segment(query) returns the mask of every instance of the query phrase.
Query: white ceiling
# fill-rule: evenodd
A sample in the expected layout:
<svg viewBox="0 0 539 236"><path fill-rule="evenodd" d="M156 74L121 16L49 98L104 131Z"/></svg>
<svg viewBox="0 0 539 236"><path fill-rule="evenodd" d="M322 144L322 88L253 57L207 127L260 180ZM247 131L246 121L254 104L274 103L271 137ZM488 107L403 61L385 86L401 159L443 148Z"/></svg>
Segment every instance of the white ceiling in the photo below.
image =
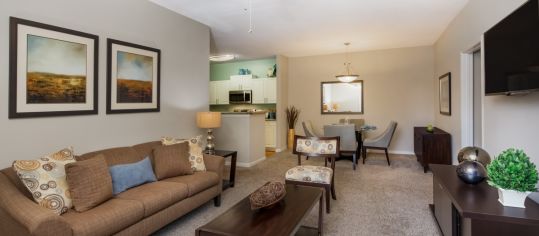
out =
<svg viewBox="0 0 539 236"><path fill-rule="evenodd" d="M210 26L212 38L211 54L233 53L244 59L266 57L277 54L293 57L344 52L343 42L351 42L349 51L359 51L429 45L435 42L450 22L469 0L252 0L254 32L249 34L249 14L243 9L248 8L248 0L149 0L155 3Z"/></svg>

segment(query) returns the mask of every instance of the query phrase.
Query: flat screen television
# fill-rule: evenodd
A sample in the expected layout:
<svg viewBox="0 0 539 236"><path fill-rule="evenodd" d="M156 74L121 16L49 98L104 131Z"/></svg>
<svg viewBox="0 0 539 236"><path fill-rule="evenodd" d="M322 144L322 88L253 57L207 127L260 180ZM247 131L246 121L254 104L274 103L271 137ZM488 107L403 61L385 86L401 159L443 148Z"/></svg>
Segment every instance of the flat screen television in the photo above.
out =
<svg viewBox="0 0 539 236"><path fill-rule="evenodd" d="M530 0L523 5L486 32L484 36L484 51L485 79L485 91L486 95L495 95L502 94L509 95L534 91L539 90L539 0Z"/></svg>

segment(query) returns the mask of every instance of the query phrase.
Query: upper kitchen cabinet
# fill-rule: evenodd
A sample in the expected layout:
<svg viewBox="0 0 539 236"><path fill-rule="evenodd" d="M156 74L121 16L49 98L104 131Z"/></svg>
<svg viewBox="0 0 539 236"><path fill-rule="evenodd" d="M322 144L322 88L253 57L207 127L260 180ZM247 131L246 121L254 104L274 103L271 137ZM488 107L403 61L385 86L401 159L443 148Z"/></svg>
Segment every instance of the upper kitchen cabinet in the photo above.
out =
<svg viewBox="0 0 539 236"><path fill-rule="evenodd" d="M276 102L276 79L274 78L262 78L258 79L253 79L251 83L252 87L252 103L255 104L275 104Z"/></svg>
<svg viewBox="0 0 539 236"><path fill-rule="evenodd" d="M227 80L224 80L220 81L211 81L210 84L210 105L229 104L229 82L231 82Z"/></svg>
<svg viewBox="0 0 539 236"><path fill-rule="evenodd" d="M234 75L230 76L230 80L229 89L232 90L252 90L252 75L248 74L250 75Z"/></svg>
<svg viewBox="0 0 539 236"><path fill-rule="evenodd" d="M264 103L276 103L277 97L277 89L276 78L266 78L263 83L264 93L264 99L265 97Z"/></svg>

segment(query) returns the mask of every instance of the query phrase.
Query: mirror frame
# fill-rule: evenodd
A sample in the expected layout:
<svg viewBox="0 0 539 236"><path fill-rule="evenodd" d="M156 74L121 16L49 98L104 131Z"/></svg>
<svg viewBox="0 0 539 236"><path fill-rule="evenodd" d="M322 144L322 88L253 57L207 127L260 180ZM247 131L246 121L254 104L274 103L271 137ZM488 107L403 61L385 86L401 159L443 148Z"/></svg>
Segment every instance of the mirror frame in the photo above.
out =
<svg viewBox="0 0 539 236"><path fill-rule="evenodd" d="M362 80L356 80L349 83L361 83L361 112L324 112L323 107L323 96L324 94L323 89L323 85L326 84L334 84L343 83L345 82L337 81L331 81L321 82L320 89L321 87L320 102L320 111L322 115L329 114L364 114L364 81Z"/></svg>

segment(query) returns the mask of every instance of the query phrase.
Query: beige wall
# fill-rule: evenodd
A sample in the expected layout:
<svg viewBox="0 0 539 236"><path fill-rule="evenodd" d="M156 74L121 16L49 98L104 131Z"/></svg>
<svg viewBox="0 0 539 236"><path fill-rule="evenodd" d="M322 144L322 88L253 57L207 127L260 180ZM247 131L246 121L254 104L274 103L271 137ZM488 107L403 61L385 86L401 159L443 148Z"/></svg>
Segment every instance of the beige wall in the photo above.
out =
<svg viewBox="0 0 539 236"><path fill-rule="evenodd" d="M398 126L390 151L404 153L413 153L413 126L424 126L434 121L434 112L432 104L434 99L434 94L432 86L434 53L432 47L428 46L353 53L350 54L350 60L355 70L364 82L364 107L365 113L361 115L348 115L349 118L364 118L366 123L377 126L378 130L368 135L373 136L383 131L391 120L398 121ZM343 70L344 54L334 54L308 57L289 58L288 89L288 103L299 108L301 112L296 130L300 134L304 134L300 123L305 120L311 120L315 128L321 133L323 124L335 123L346 115L320 115L320 82L325 81L335 81L335 75Z"/></svg>
<svg viewBox="0 0 539 236"><path fill-rule="evenodd" d="M436 75L441 75L449 71L452 72L452 78L453 116L447 116L439 115L437 108L438 101L436 96L435 109L436 125L451 133L453 137L453 151L454 163L457 152L461 147L461 104L460 53L466 51L481 41L482 34L487 30L525 2L525 0L472 0L451 23L435 45L435 59ZM536 140L539 133L539 127L536 123L539 119L539 93L534 93L529 95L509 97L503 96L490 96L484 97L484 135L483 144L485 149L493 156L510 147L515 147L524 149L534 162L539 165L539 147Z"/></svg>
<svg viewBox="0 0 539 236"><path fill-rule="evenodd" d="M202 132L195 126L195 111L208 110L209 65L208 61L209 49L209 31L208 27L153 4L145 0L118 0L112 1L104 0L82 1L58 0L39 1L21 0L0 0L0 65L1 78L0 85L2 97L0 101L0 141L2 149L0 160L0 168L7 167L16 159L32 159L67 146L74 146L76 154L102 148L133 144L156 139L163 135L170 135L186 137ZM39 118L8 120L8 37L9 16L13 16L99 35L99 115L71 117ZM160 49L162 53L161 76L161 113L149 113L105 115L106 95L106 41L107 37Z"/></svg>

